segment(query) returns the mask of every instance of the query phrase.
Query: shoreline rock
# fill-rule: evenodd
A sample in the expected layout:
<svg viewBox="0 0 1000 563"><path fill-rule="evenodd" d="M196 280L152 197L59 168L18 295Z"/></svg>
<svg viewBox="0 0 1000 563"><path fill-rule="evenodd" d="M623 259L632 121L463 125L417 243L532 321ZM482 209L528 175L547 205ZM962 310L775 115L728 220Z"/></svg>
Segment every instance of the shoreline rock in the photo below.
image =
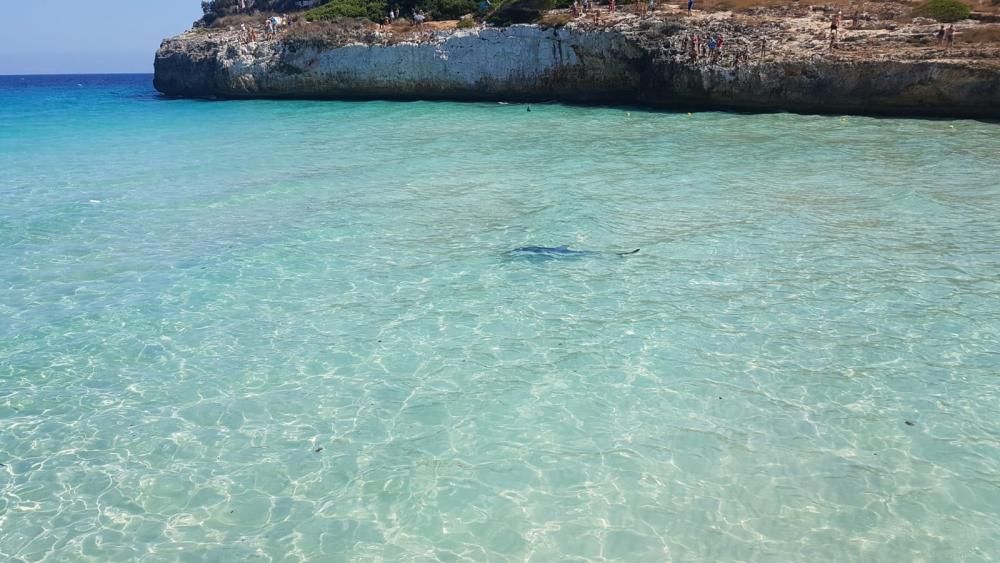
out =
<svg viewBox="0 0 1000 563"><path fill-rule="evenodd" d="M989 118L1000 118L1000 66L995 59L937 59L925 46L927 30L858 30L852 43L844 39L844 51L830 50L814 28L814 18L775 20L771 18L736 18L722 14L699 18L639 20L635 18L602 26L572 23L559 28L527 24L498 28L422 32L405 37L368 31L335 43L306 40L292 34L273 40L246 42L230 31L195 31L164 41L156 56L154 85L162 94L179 97L309 99L355 99L557 102L618 105L639 105L668 109L717 109L749 111ZM727 43L718 62L692 57L688 40L692 35L723 33Z"/></svg>

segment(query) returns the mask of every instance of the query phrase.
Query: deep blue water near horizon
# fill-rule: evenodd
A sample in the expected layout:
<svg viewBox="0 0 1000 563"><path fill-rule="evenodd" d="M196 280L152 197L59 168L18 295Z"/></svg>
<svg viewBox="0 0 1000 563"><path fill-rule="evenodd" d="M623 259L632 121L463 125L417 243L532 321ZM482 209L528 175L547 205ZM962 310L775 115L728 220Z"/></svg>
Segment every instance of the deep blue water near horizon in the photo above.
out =
<svg viewBox="0 0 1000 563"><path fill-rule="evenodd" d="M633 109L452 103L214 102L163 99L152 90L149 76L0 77L0 529L0 559L7 561L996 561L1000 550L1000 134L999 125L975 121L649 112ZM506 254L519 245L565 245L580 249L641 253L532 261Z"/></svg>

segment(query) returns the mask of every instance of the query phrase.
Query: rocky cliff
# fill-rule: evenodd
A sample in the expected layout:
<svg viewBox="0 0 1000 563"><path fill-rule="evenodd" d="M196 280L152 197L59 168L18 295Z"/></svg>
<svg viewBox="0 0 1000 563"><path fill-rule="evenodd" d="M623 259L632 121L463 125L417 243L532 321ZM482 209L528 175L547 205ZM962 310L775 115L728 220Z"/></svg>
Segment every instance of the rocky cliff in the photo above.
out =
<svg viewBox="0 0 1000 563"><path fill-rule="evenodd" d="M789 22L737 21L728 16L701 19L628 21L610 25L571 25L556 27L517 25L504 28L414 32L409 35L372 31L331 41L291 33L271 40L250 40L236 31L194 31L165 41L156 56L155 86L161 93L174 96L235 98L428 99L537 101L546 100L587 103L636 104L672 108L710 108L841 113L1000 117L1000 67L993 58L939 57L918 33L899 34L905 48L887 49L894 57L872 48L859 52L845 39L843 50L831 49L822 38ZM717 57L697 51L692 38L726 33L726 45Z"/></svg>
<svg viewBox="0 0 1000 563"><path fill-rule="evenodd" d="M323 98L557 100L586 102L637 101L645 53L616 32L581 32L564 28L544 30L536 26L517 25L509 27L447 33L394 44L381 44L354 42L339 46L318 45L308 42L289 41L239 42L224 34L189 34L165 41L157 55L155 85L164 94L185 96Z"/></svg>

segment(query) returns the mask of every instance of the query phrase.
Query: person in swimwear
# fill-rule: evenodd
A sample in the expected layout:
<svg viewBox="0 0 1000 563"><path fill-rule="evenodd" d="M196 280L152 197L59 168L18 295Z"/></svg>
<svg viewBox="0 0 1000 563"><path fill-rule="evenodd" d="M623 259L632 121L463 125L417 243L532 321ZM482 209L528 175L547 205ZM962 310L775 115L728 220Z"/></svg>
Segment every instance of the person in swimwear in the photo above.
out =
<svg viewBox="0 0 1000 563"><path fill-rule="evenodd" d="M838 36L838 32L841 20L841 14L839 11L832 19L830 29L830 47L831 49L835 48L835 44L837 40Z"/></svg>

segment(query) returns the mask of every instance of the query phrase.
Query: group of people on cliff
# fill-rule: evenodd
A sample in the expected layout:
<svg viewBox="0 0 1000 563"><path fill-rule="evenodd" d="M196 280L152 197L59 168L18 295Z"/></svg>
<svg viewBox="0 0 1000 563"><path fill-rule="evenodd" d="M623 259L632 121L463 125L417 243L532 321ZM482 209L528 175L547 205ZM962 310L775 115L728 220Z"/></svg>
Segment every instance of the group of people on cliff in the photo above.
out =
<svg viewBox="0 0 1000 563"><path fill-rule="evenodd" d="M279 30L283 27L288 25L290 20L285 15L268 17L263 24L263 33L265 39L273 39L277 37ZM258 41L257 29L253 26L249 26L241 23L239 37L242 42L250 43Z"/></svg>
<svg viewBox="0 0 1000 563"><path fill-rule="evenodd" d="M721 32L699 33L684 36L680 41L680 44L672 43L674 47L691 62L703 62L714 65L723 64L722 60L724 55L726 59L725 63L737 69L748 64L752 55L757 52L762 59L767 52L767 41L764 36L757 39L744 38L726 39Z"/></svg>
<svg viewBox="0 0 1000 563"><path fill-rule="evenodd" d="M397 5L390 8L388 14L379 23L380 28L384 29L386 27L398 21L402 18L401 14L401 10ZM429 19L427 13L422 10L415 8L413 8L410 21L419 28L423 28L423 24Z"/></svg>
<svg viewBox="0 0 1000 563"><path fill-rule="evenodd" d="M953 24L950 24L947 29L942 24L936 34L937 43L939 46L944 45L946 50L950 51L954 44L955 29Z"/></svg>
<svg viewBox="0 0 1000 563"><path fill-rule="evenodd" d="M601 9L596 3L591 0L574 0L571 6L571 16L576 17L592 14L595 22L599 22L601 15ZM654 12L660 0L640 0L634 3L634 10L641 18L645 18ZM618 10L617 0L608 0L607 7L608 14L616 14Z"/></svg>
<svg viewBox="0 0 1000 563"><path fill-rule="evenodd" d="M841 28L844 26L843 21L843 13L839 11L831 17L829 32L829 48L832 50L837 48L837 44L841 37ZM955 30L953 23L946 28L942 24L935 34L937 45L945 47L946 51L950 51L954 44ZM860 16L859 12L855 11L852 18L852 28L857 30Z"/></svg>
<svg viewBox="0 0 1000 563"><path fill-rule="evenodd" d="M840 30L843 25L843 19L844 19L842 11L838 10L831 19L830 31L829 35L830 43L830 49L834 49L840 37ZM852 28L856 29L858 26L860 16L860 12L856 10L852 17Z"/></svg>

